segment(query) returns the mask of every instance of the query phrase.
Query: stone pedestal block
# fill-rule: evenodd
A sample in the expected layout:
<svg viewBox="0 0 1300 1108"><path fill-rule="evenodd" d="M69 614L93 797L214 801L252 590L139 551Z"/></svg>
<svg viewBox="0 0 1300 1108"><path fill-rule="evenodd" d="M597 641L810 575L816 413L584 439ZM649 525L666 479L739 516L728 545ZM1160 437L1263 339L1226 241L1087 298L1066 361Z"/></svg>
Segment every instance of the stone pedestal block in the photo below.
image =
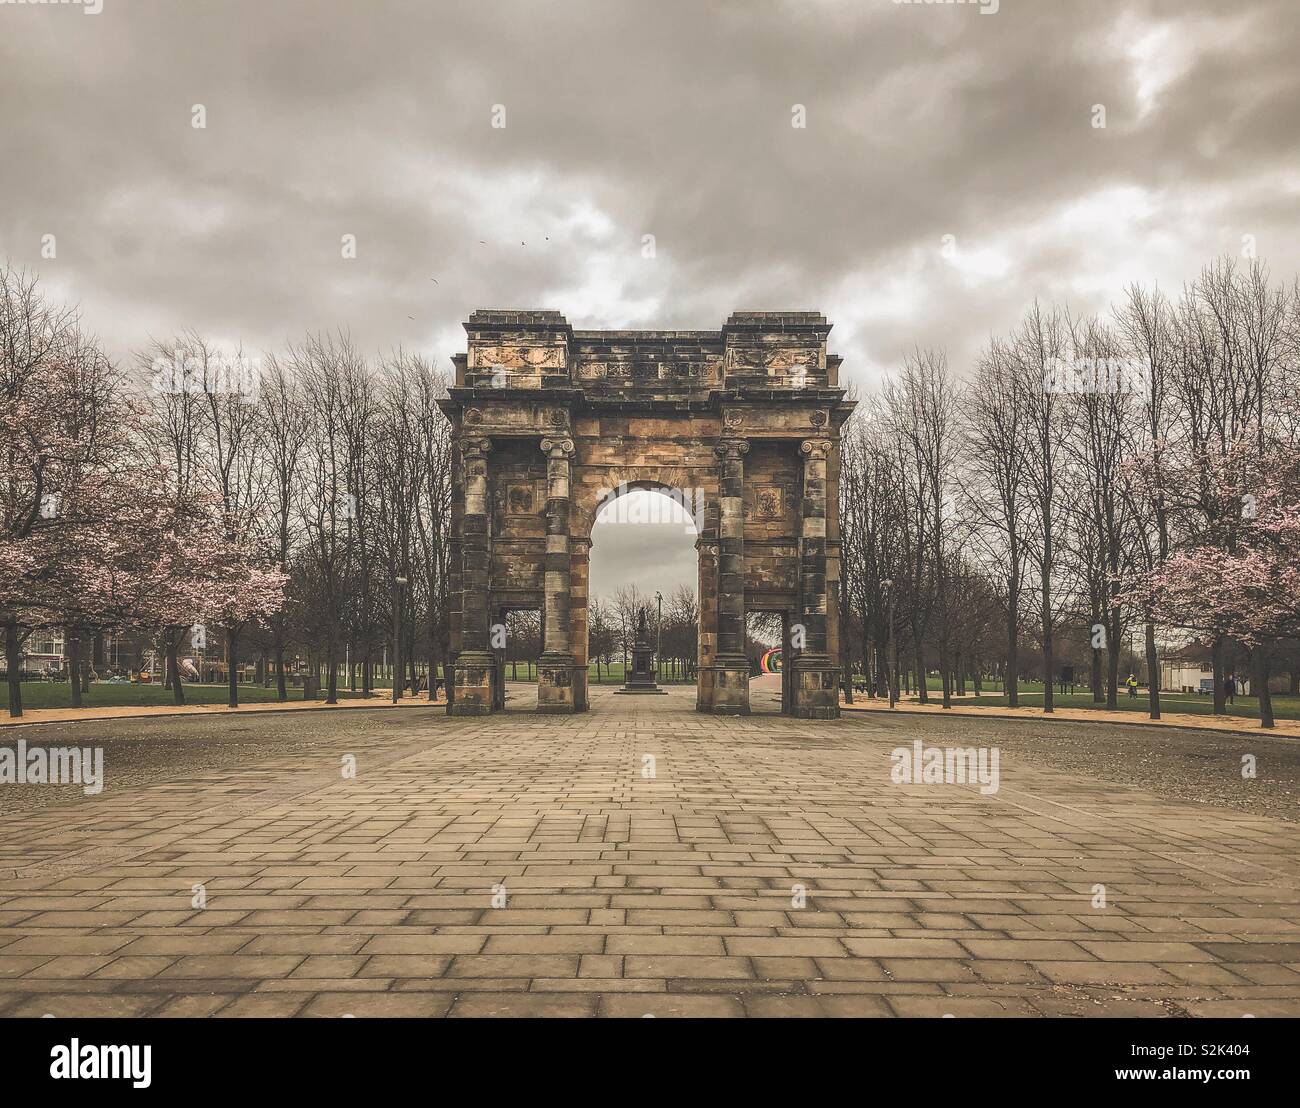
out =
<svg viewBox="0 0 1300 1108"><path fill-rule="evenodd" d="M712 673L712 696L711 713L718 715L748 715L750 711L749 684L749 662L744 656L718 657L711 668Z"/></svg>
<svg viewBox="0 0 1300 1108"><path fill-rule="evenodd" d="M792 714L795 718L818 719L839 719L839 671L834 659L825 654L802 654L795 657L793 668L793 697Z"/></svg>
<svg viewBox="0 0 1300 1108"><path fill-rule="evenodd" d="M496 660L490 651L462 651L457 657L453 667L454 694L448 710L450 715L486 715L492 713L492 676Z"/></svg>
<svg viewBox="0 0 1300 1108"><path fill-rule="evenodd" d="M574 684L574 660L571 655L547 651L538 657L538 712L554 714L568 714L577 711Z"/></svg>

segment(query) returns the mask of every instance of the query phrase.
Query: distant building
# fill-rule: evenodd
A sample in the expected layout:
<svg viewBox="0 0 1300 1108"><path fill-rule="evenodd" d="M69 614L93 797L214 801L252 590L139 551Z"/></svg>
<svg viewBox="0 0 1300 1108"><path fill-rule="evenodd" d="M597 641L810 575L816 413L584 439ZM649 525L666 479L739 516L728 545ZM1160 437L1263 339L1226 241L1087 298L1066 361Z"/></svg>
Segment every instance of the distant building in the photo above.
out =
<svg viewBox="0 0 1300 1108"><path fill-rule="evenodd" d="M127 632L102 634L84 643L84 657L88 666L98 675L125 674L143 669L159 672L160 660L156 648L145 636ZM32 677L67 676L67 641L63 630L40 630L30 635L22 651L22 673ZM219 648L217 656L225 657Z"/></svg>
<svg viewBox="0 0 1300 1108"><path fill-rule="evenodd" d="M1213 667L1209 646L1199 642L1193 642L1174 650L1167 651L1160 659L1160 683L1162 691L1213 694ZM1243 695L1249 695L1249 680L1246 674L1236 674L1237 692Z"/></svg>

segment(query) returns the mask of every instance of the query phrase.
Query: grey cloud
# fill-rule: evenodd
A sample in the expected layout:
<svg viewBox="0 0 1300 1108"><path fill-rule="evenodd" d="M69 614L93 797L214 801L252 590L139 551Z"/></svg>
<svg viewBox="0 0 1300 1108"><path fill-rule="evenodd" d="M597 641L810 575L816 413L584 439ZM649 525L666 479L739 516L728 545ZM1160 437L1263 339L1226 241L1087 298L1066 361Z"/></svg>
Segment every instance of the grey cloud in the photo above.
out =
<svg viewBox="0 0 1300 1108"><path fill-rule="evenodd" d="M827 311L850 379L867 381L917 343L943 345L963 372L989 335L1009 327L1034 296L1101 311L1133 279L1176 284L1249 232L1280 269L1296 256L1300 77L1293 1L1004 0L993 17L972 6L790 0L377 3L240 0L219 4L108 0L97 17L70 6L0 6L0 255L37 269L57 290L81 301L87 319L118 356L181 326L267 348L310 329L346 326L364 350L403 344L446 364L462 321L475 306L538 306L564 309L576 325L716 327L734 309L788 307ZM1072 224L1066 213L1128 189L1152 209ZM965 262L955 267L938 254L943 235L955 235ZM358 235L358 259L340 259L341 234ZM58 235L58 260L40 260L44 233ZM206 105L208 129L189 127L193 103ZM1094 103L1107 105L1107 129L1089 126ZM1145 113L1139 83L1163 80ZM793 104L806 105L808 128L790 127ZM657 258L641 258L641 235L656 235ZM495 103L507 107L507 128L489 126Z"/></svg>

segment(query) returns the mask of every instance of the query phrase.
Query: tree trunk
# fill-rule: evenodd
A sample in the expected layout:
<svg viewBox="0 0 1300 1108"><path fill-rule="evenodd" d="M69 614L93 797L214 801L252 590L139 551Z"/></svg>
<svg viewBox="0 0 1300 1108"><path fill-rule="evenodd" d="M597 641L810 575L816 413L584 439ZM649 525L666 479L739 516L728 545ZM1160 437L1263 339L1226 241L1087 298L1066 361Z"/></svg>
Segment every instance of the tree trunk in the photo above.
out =
<svg viewBox="0 0 1300 1108"><path fill-rule="evenodd" d="M227 650L228 690L228 706L233 709L239 706L237 658L238 636L238 629L232 625L227 628L226 642Z"/></svg>
<svg viewBox="0 0 1300 1108"><path fill-rule="evenodd" d="M853 667L850 652L845 650L842 658L841 677L842 691L845 703L851 705L853 701Z"/></svg>
<svg viewBox="0 0 1300 1108"><path fill-rule="evenodd" d="M1267 647L1261 644L1252 651L1253 673L1253 681L1256 686L1261 727L1270 729L1274 728L1275 724L1271 695L1268 685L1270 667Z"/></svg>
<svg viewBox="0 0 1300 1108"><path fill-rule="evenodd" d="M1224 669L1224 657L1225 645L1223 636L1219 634L1216 638L1212 647L1213 691L1213 714L1218 715L1226 714L1226 691Z"/></svg>
<svg viewBox="0 0 1300 1108"><path fill-rule="evenodd" d="M69 673L71 692L71 705L74 709L83 707L82 686L81 645L80 638L69 634L67 638L67 662L69 669Z"/></svg>
<svg viewBox="0 0 1300 1108"><path fill-rule="evenodd" d="M1050 595L1047 588L1044 588L1043 597L1044 608L1042 661L1043 671L1043 704L1045 713L1052 713L1054 709L1054 688L1053 684L1055 659L1054 654L1054 640L1050 610Z"/></svg>
<svg viewBox="0 0 1300 1108"><path fill-rule="evenodd" d="M277 636L274 650L277 693L277 697L280 702L285 702L287 698L287 686L284 663L284 648L283 643L279 641Z"/></svg>
<svg viewBox="0 0 1300 1108"><path fill-rule="evenodd" d="M10 620L6 625L6 649L7 679L9 703L9 714L11 718L20 718L23 714L21 672L21 650L22 640L16 620Z"/></svg>
<svg viewBox="0 0 1300 1108"><path fill-rule="evenodd" d="M1093 704L1099 704L1107 700L1103 687L1104 682L1101 649L1095 648L1091 651L1090 664L1090 675L1089 680L1091 696ZM1114 654L1112 650L1107 654Z"/></svg>
<svg viewBox="0 0 1300 1108"><path fill-rule="evenodd" d="M1145 648L1149 694L1149 714L1152 719L1161 719L1159 661L1157 653L1154 621L1147 619L1145 626Z"/></svg>
<svg viewBox="0 0 1300 1108"><path fill-rule="evenodd" d="M851 625L851 613L848 601L849 594L845 581L841 580L837 586L839 605L839 638L841 658L841 678L842 694L846 704L853 704L853 667L849 633Z"/></svg>
<svg viewBox="0 0 1300 1108"><path fill-rule="evenodd" d="M179 636L183 634L183 630L169 633L166 642L166 657L171 676L175 704L182 705L186 702L178 661L180 640Z"/></svg>
<svg viewBox="0 0 1300 1108"><path fill-rule="evenodd" d="M1121 628L1119 609L1111 608L1108 632L1108 647L1107 656L1108 666L1106 698L1107 709L1117 710L1117 704L1119 677Z"/></svg>
<svg viewBox="0 0 1300 1108"><path fill-rule="evenodd" d="M1003 681L1009 707L1018 707L1018 683L1019 665L1018 642L1018 614L1016 605L1012 603L1008 607L1007 629L1007 656Z"/></svg>
<svg viewBox="0 0 1300 1108"><path fill-rule="evenodd" d="M434 602L435 591L431 582L428 609L429 661L428 699L431 703L437 700L436 690L438 681L439 665L441 659L441 648L437 630L437 607Z"/></svg>

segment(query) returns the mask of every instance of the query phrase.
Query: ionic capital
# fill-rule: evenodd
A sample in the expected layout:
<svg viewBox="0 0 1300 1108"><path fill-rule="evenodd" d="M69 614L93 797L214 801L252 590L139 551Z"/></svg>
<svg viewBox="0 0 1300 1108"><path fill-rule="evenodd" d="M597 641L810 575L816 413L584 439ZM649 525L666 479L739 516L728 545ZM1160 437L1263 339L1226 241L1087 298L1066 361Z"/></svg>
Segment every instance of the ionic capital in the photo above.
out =
<svg viewBox="0 0 1300 1108"><path fill-rule="evenodd" d="M490 438L463 438L459 444L463 457L468 461L485 458L492 448L492 444Z"/></svg>
<svg viewBox="0 0 1300 1108"><path fill-rule="evenodd" d="M748 453L750 448L748 442L742 439L723 439L714 448L715 454L725 460L733 460L741 458Z"/></svg>
<svg viewBox="0 0 1300 1108"><path fill-rule="evenodd" d="M541 449L549 458L557 460L571 457L575 449L573 441L569 438L557 439L543 438L540 443Z"/></svg>

